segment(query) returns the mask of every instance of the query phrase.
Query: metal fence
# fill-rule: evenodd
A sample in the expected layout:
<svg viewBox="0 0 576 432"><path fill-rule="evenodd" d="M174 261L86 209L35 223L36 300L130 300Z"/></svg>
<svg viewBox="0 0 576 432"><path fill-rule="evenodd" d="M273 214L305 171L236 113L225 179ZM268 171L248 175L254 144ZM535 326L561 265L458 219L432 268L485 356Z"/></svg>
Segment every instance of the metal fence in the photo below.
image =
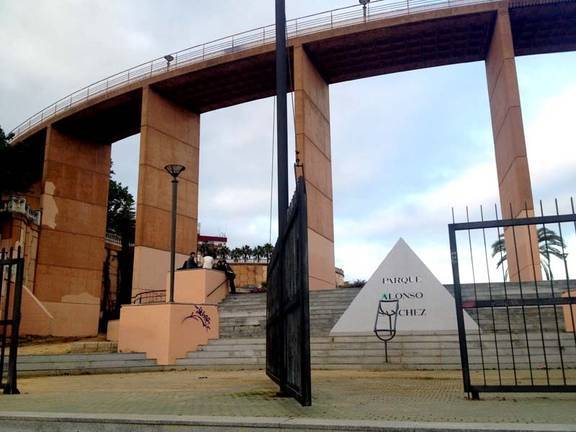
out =
<svg viewBox="0 0 576 432"><path fill-rule="evenodd" d="M275 25L268 25L181 50L136 66L89 85L66 96L22 122L11 131L17 137L37 125L53 117L59 113L95 97L104 95L121 87L141 81L185 66L232 53L243 51L275 42ZM491 3L495 0L406 0L400 1L374 0L364 9L358 4L351 6L297 18L287 21L287 38L293 38L320 31L343 27L369 21L431 10L435 10L472 4Z"/></svg>
<svg viewBox="0 0 576 432"><path fill-rule="evenodd" d="M576 243L576 217L572 201L570 214L560 214L557 202L555 215L545 215L540 204L540 216L512 219L499 219L497 211L494 220L484 220L482 209L480 221L450 224L449 232L464 389L473 399L478 399L480 392L576 392L576 335L574 331L576 315L576 281L570 279L570 274L575 268L574 252L568 246ZM527 210L523 214L531 216L532 212Z"/></svg>
<svg viewBox="0 0 576 432"><path fill-rule="evenodd" d="M281 393L295 398L304 406L311 406L311 379L310 346L308 266L307 216L306 195L304 179L300 176L297 180L296 190L288 211L287 230L280 236L274 250L268 270L267 293L266 354L266 371L268 376L280 386Z"/></svg>
<svg viewBox="0 0 576 432"><path fill-rule="evenodd" d="M17 361L19 330L21 315L21 303L23 282L24 260L21 255L21 248L16 250L12 249L8 251L3 248L0 252L0 324L2 331L0 345L0 386L3 390L4 394L19 394L17 386ZM5 362L8 356L8 362L6 366ZM4 379L4 373L6 370L6 379Z"/></svg>
<svg viewBox="0 0 576 432"><path fill-rule="evenodd" d="M144 291L139 293L135 295L131 298L131 304L137 305L144 304L157 304L166 303L166 290L150 290L148 291Z"/></svg>

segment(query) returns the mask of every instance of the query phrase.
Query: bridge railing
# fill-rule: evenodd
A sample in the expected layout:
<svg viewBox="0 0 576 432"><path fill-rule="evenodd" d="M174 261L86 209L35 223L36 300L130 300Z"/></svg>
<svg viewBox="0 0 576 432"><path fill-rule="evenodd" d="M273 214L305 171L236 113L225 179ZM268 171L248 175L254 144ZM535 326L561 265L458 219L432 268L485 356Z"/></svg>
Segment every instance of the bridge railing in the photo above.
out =
<svg viewBox="0 0 576 432"><path fill-rule="evenodd" d="M231 53L244 51L248 49L273 43L275 39L275 25L268 25L175 52L163 57L152 60L106 78L83 88L61 99L24 121L12 130L16 138L33 127L53 117L59 113L95 97L104 95L120 87L135 83L188 65ZM471 4L491 3L495 0L403 0L399 1L381 0L374 0L364 9L360 4L306 16L287 21L287 37L292 38L324 30L332 29L394 16Z"/></svg>

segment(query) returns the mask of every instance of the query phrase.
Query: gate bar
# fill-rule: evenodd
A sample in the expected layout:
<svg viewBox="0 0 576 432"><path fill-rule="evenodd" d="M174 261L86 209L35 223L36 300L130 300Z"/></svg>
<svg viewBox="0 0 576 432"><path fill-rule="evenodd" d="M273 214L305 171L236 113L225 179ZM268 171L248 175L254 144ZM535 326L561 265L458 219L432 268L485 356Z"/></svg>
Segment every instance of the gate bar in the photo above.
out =
<svg viewBox="0 0 576 432"><path fill-rule="evenodd" d="M471 390L469 363L467 348L466 335L462 303L462 297L460 289L460 281L457 250L456 233L454 226L456 224L449 224L449 236L454 288L454 295L457 309L456 312L457 323L459 335L459 344L462 368L464 391L475 400L479 399L479 393Z"/></svg>
<svg viewBox="0 0 576 432"><path fill-rule="evenodd" d="M456 307L456 316L458 326L464 390L473 399L479 399L479 392L576 392L576 384L568 381L565 371L566 365L563 350L559 317L558 306L565 306L565 319L573 318L576 301L574 282L570 278L564 240L562 223L573 224L576 232L576 215L573 209L572 214L560 215L556 199L556 214L552 216L532 217L498 220L498 212L496 207L496 220L485 221L481 210L482 218L481 222L470 222L467 215L467 223L453 223L448 225ZM528 282L521 279L516 283L510 285L503 276L504 298L494 297L492 291L492 283L489 270L485 230L488 228L496 229L500 240L503 236L502 232L503 228L509 228L513 242L508 254L514 254L518 257L519 246L518 233L527 230L534 282ZM479 311L484 308L492 311L492 327L498 372L496 384L487 384L485 379L483 385L477 385L473 382L481 381L479 366L480 358L474 360L470 355L467 340L473 334L467 335L464 319L464 312L475 308L478 313L469 312L479 320ZM531 230L536 228L538 233L548 224L557 226L560 239L558 256L563 263L568 292L566 297L558 296L564 288L561 284L554 288L554 278L550 275L550 292L544 288L547 284L537 280L535 255L542 252L532 244L535 238ZM471 249L471 230L482 230L488 276L488 299L483 295L480 299L475 274L473 250L470 251L472 262L472 293L463 293L460 279L457 243L457 231L468 231L468 242ZM514 380L512 384L503 383L504 379L500 374L501 358L498 344L502 339L497 336L496 320L494 316L495 308L505 309L505 315L499 315L507 320L512 356L504 362L511 361ZM520 363L516 363L515 342L512 338L511 308L516 308L514 321L520 336L519 342L526 345L520 351L524 352ZM553 378L552 370L561 367L562 379ZM483 335L477 335L481 358L483 353ZM520 380L517 371L518 366L530 376ZM554 326L545 329L551 314L545 311L553 312ZM557 361L556 346L558 347L560 366L553 366ZM556 330L556 335L550 338L547 332ZM517 260L515 269L520 274L519 264ZM545 235L542 243L546 242L550 245ZM481 372L485 372L483 359ZM529 319L528 311L535 317ZM576 342L576 332L572 335ZM540 373L542 368L546 375Z"/></svg>

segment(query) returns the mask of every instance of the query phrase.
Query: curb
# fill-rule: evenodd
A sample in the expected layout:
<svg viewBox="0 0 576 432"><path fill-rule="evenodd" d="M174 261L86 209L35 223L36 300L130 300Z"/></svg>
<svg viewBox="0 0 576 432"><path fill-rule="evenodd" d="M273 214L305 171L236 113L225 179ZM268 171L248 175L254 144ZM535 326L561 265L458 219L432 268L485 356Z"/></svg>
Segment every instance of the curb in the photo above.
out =
<svg viewBox="0 0 576 432"><path fill-rule="evenodd" d="M222 417L176 416L79 414L57 413L6 412L0 414L0 422L3 431L25 432L41 430L45 432L60 431L116 431L125 432L137 430L146 432L171 431L247 431L256 430L279 431L347 431L384 432L457 432L461 431L476 432L572 432L576 431L576 425L534 424L455 423L395 422L375 421L363 421L278 417L274 418L258 417Z"/></svg>

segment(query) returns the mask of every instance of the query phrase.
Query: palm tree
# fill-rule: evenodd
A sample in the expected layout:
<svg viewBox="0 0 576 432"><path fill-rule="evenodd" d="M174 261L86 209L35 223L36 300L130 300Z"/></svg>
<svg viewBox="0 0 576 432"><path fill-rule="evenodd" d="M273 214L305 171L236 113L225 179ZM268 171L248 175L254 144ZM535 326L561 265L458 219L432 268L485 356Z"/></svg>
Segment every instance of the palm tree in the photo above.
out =
<svg viewBox="0 0 576 432"><path fill-rule="evenodd" d="M266 261L269 262L271 258L274 247L269 243L267 243L263 245L263 250L265 258L266 256Z"/></svg>
<svg viewBox="0 0 576 432"><path fill-rule="evenodd" d="M245 261L247 262L253 254L253 252L252 248L248 245L244 245L241 249L242 255Z"/></svg>
<svg viewBox="0 0 576 432"><path fill-rule="evenodd" d="M242 255L242 250L239 248L234 248L230 253L230 257L235 261L233 262L238 262L241 258L243 254Z"/></svg>
<svg viewBox="0 0 576 432"><path fill-rule="evenodd" d="M218 257L225 260L229 257L231 252L229 248L227 246L223 245L222 245L218 247L217 252Z"/></svg>
<svg viewBox="0 0 576 432"><path fill-rule="evenodd" d="M265 254L262 246L256 246L253 250L252 252L254 257L257 262L260 262L260 260Z"/></svg>
<svg viewBox="0 0 576 432"><path fill-rule="evenodd" d="M567 253L563 252L566 248L563 238L556 234L554 231L544 227L542 227L537 230L537 235L539 247L539 253L541 257L541 265L545 273L547 279L551 280L553 277L550 261L551 255L563 260L567 257ZM505 244L504 233L500 233L498 240L492 244L492 257L498 256L497 269L507 261L507 254ZM508 268L505 272L505 277L508 277Z"/></svg>
<svg viewBox="0 0 576 432"><path fill-rule="evenodd" d="M205 256L208 254L209 250L209 245L210 244L202 242L204 243L200 243L197 248L199 253L203 256Z"/></svg>

